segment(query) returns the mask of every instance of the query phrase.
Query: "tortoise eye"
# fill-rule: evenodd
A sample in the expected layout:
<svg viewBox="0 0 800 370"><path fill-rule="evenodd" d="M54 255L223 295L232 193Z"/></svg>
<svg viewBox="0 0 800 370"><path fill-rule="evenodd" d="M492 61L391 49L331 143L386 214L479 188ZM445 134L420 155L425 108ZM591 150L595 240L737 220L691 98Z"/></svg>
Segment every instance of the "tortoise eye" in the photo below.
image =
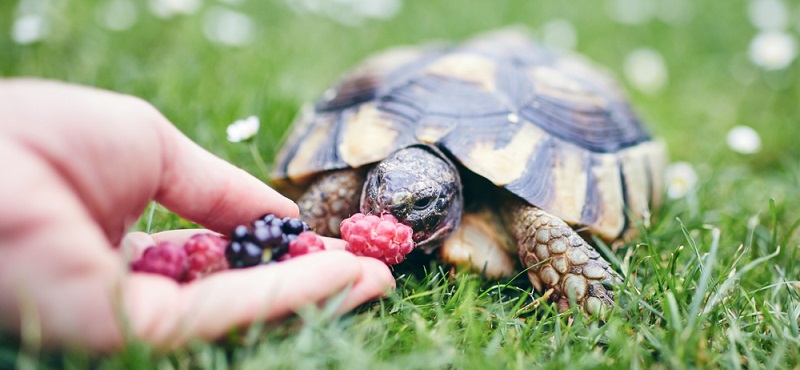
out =
<svg viewBox="0 0 800 370"><path fill-rule="evenodd" d="M417 200L414 204L414 209L420 210L426 208L433 202L434 198L435 197L424 197Z"/></svg>

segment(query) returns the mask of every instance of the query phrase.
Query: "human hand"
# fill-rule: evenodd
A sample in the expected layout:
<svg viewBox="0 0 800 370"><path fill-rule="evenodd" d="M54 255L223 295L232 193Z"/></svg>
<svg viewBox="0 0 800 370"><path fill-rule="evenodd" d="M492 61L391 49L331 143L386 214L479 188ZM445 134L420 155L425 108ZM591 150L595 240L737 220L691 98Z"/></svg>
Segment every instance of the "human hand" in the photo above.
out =
<svg viewBox="0 0 800 370"><path fill-rule="evenodd" d="M97 352L120 348L127 332L162 349L171 349L192 339L214 339L226 333L230 328L283 317L306 305L322 303L329 297L350 287L338 311L345 312L395 286L390 270L380 261L335 250L312 254L268 266L220 272L183 286L158 275L129 273L121 247L138 250L157 241L169 240L181 243L198 231L175 230L151 235L136 232L122 238L152 199L190 220L217 232L227 232L237 224L249 222L267 212L296 218L298 211L293 203L253 177L202 149L182 134L148 103L133 97L89 88L36 80L0 80L0 171L3 175L0 210L0 329L17 333L34 327L46 346L72 346ZM344 249L342 240L325 239L327 249Z"/></svg>

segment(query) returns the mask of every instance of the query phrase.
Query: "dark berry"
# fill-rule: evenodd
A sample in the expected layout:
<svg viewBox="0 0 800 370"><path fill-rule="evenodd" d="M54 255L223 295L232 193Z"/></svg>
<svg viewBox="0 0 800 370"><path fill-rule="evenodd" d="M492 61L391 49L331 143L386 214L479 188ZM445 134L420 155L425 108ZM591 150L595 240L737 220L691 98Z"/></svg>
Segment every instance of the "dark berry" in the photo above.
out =
<svg viewBox="0 0 800 370"><path fill-rule="evenodd" d="M276 217L274 214L266 214L259 219L263 221L266 223L270 223L277 218Z"/></svg>
<svg viewBox="0 0 800 370"><path fill-rule="evenodd" d="M249 229L246 225L238 225L234 230L232 234L231 239L233 241L242 241L248 239L251 235L251 233Z"/></svg>
<svg viewBox="0 0 800 370"><path fill-rule="evenodd" d="M267 225L253 228L253 237L256 243L265 247L268 246L273 246L280 242L280 239L283 233L279 227L272 225Z"/></svg>
<svg viewBox="0 0 800 370"><path fill-rule="evenodd" d="M240 225L235 228L231 236L231 242L226 253L226 258L232 268L236 268L252 266L257 264L280 260L288 253L290 244L301 233L310 229L307 224L296 218L278 218L273 214L267 214L254 221L249 225ZM257 246L259 252L251 251L247 253L246 249L253 249L247 245Z"/></svg>
<svg viewBox="0 0 800 370"><path fill-rule="evenodd" d="M293 234L297 235L307 230L308 226L305 223L298 219L284 219L283 227L282 228L283 232L289 234Z"/></svg>
<svg viewBox="0 0 800 370"><path fill-rule="evenodd" d="M228 244L225 252L225 256L230 265L231 268L240 268L254 266L260 264L262 261L263 250L257 245L250 241L235 241Z"/></svg>

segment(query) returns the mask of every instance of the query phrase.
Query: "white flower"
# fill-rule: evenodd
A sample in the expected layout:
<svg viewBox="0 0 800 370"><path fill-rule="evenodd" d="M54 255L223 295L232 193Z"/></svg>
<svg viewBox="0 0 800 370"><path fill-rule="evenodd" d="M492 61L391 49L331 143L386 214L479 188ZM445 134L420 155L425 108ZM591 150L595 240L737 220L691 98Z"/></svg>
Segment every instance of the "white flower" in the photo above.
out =
<svg viewBox="0 0 800 370"><path fill-rule="evenodd" d="M179 15L185 15L194 14L199 8L202 0L149 0L150 8L153 14L161 18L170 18Z"/></svg>
<svg viewBox="0 0 800 370"><path fill-rule="evenodd" d="M569 50L574 49L577 43L577 33L574 26L570 21L563 19L555 19L545 23L542 27L542 39L545 44L555 48Z"/></svg>
<svg viewBox="0 0 800 370"><path fill-rule="evenodd" d="M106 28L113 31L122 31L130 28L137 21L137 12L136 5L130 0L110 0L98 7L96 15L98 23L99 23Z"/></svg>
<svg viewBox="0 0 800 370"><path fill-rule="evenodd" d="M748 16L751 23L757 28L761 30L780 30L785 28L787 24L787 15L789 12L785 4L780 0L752 0L748 7Z"/></svg>
<svg viewBox="0 0 800 370"><path fill-rule="evenodd" d="M647 48L641 48L633 51L626 58L624 64L624 74L632 86L645 93L650 94L657 92L663 88L667 81L667 69L664 61L661 55L658 51Z"/></svg>
<svg viewBox="0 0 800 370"><path fill-rule="evenodd" d="M214 43L231 46L243 46L248 44L252 41L255 28L255 25L251 18L245 14L235 11L219 7L215 7L208 10L204 17L203 26L203 30L206 37Z"/></svg>
<svg viewBox="0 0 800 370"><path fill-rule="evenodd" d="M797 55L797 50L795 38L792 35L782 31L765 31L758 34L751 42L749 48L749 58L757 65L768 70L776 70L785 68L794 60Z"/></svg>
<svg viewBox="0 0 800 370"><path fill-rule="evenodd" d="M12 37L13 41L19 44L30 44L44 39L47 35L49 27L48 20L44 14L30 14L16 18L12 27Z"/></svg>
<svg viewBox="0 0 800 370"><path fill-rule="evenodd" d="M759 135L753 128L746 126L736 126L729 131L727 135L727 144L731 150L743 154L752 154L758 152L761 147L761 140Z"/></svg>
<svg viewBox="0 0 800 370"><path fill-rule="evenodd" d="M242 120L238 120L228 126L226 130L228 140L232 142L239 142L249 140L258 132L260 124L259 118L255 116L251 116Z"/></svg>
<svg viewBox="0 0 800 370"><path fill-rule="evenodd" d="M698 178L696 173L691 164L684 162L675 162L667 167L666 171L667 189L667 194L670 199L677 199L685 196L697 186Z"/></svg>

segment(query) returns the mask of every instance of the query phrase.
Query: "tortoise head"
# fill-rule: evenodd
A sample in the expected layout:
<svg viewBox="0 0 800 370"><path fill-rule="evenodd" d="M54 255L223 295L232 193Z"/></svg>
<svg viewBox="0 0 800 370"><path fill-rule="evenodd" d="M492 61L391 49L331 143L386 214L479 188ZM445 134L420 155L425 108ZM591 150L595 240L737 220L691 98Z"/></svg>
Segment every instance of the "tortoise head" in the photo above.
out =
<svg viewBox="0 0 800 370"><path fill-rule="evenodd" d="M369 171L361 197L361 212L377 214L390 211L399 221L413 228L413 239L418 247L423 246L429 250L441 244L460 223L463 205L462 187L457 167L441 152L432 146L422 145L415 145L398 150L376 165Z"/></svg>

